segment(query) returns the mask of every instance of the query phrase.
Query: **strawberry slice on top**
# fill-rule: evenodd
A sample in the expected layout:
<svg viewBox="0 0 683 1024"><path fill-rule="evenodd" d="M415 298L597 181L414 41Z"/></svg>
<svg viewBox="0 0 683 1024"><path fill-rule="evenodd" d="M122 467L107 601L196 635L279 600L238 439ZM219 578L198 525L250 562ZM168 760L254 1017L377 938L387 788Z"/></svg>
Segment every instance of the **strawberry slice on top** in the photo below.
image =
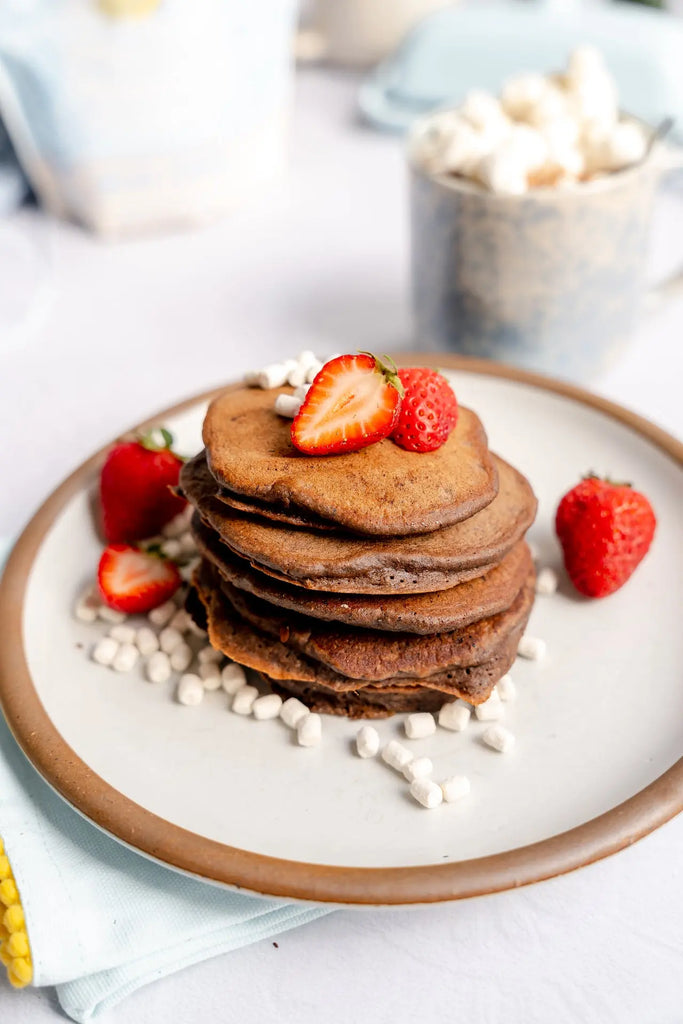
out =
<svg viewBox="0 0 683 1024"><path fill-rule="evenodd" d="M114 544L107 547L102 554L98 568L98 586L104 602L110 607L127 614L144 613L168 600L182 583L178 569L174 563L155 554L151 554L134 547L123 544Z"/></svg>
<svg viewBox="0 0 683 1024"><path fill-rule="evenodd" d="M372 444L389 436L398 418L403 390L395 365L385 356L385 362L368 353L340 355L325 364L315 378L297 415L292 423L291 438L295 447L302 452L312 455L328 455L352 452Z"/></svg>

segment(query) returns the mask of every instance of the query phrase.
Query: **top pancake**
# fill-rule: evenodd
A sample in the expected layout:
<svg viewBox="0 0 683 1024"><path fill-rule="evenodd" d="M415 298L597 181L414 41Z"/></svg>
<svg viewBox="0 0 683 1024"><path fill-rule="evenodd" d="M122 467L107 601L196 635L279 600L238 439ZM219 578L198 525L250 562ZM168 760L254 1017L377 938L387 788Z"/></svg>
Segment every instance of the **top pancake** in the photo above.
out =
<svg viewBox="0 0 683 1024"><path fill-rule="evenodd" d="M230 549L262 572L294 585L320 591L366 594L424 593L442 590L481 575L504 557L532 523L536 509L536 500L527 480L508 464L495 457L500 482L499 493L491 504L467 520L436 532L396 538L371 538L294 528L232 510L215 498L216 484L201 453L182 467L180 479L182 491L204 520Z"/></svg>
<svg viewBox="0 0 683 1024"><path fill-rule="evenodd" d="M320 517L356 534L400 536L433 531L468 518L491 502L497 491L496 467L488 450L485 431L476 414L461 406L457 424L446 443L434 453L407 452L388 439L355 452L337 456L314 457L298 452L291 443L291 422L275 413L274 402L279 393L291 394L291 388L267 390L240 388L228 390L211 403L204 421L203 434L209 468L219 486L238 499L263 503L285 514Z"/></svg>

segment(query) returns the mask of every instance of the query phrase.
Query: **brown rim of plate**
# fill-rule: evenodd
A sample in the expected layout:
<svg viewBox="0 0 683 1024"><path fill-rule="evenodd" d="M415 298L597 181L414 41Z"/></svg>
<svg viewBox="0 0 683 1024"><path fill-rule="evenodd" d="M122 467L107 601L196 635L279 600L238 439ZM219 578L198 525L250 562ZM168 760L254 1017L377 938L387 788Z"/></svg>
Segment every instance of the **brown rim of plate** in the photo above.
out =
<svg viewBox="0 0 683 1024"><path fill-rule="evenodd" d="M0 629L4 640L0 650L0 705L15 739L39 773L70 804L106 832L132 848L168 866L210 881L267 895L342 905L407 905L452 900L514 888L556 876L605 857L637 841L683 810L683 758L640 792L605 813L577 827L534 844L485 857L456 862L409 867L359 868L323 865L285 860L237 849L197 835L159 817L124 796L92 771L66 743L46 713L30 677L23 645L23 606L30 570L45 535L63 506L94 477L109 446L89 458L50 495L22 533L10 556L0 584ZM683 467L683 445L660 428L627 409L573 385L505 365L466 357L398 352L397 359L405 365L431 365L525 383L567 397L605 413L642 435ZM225 390L221 388L189 399L144 422L145 429Z"/></svg>

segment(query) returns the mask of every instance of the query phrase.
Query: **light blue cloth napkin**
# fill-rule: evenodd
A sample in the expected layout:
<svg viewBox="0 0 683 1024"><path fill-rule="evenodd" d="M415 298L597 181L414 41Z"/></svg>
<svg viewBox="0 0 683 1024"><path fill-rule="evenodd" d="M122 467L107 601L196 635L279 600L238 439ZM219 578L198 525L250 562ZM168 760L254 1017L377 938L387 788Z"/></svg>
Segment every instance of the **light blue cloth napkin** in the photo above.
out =
<svg viewBox="0 0 683 1024"><path fill-rule="evenodd" d="M207 958L277 934L328 913L327 908L248 896L197 881L155 864L118 844L78 815L44 783L21 752L0 715L0 827L25 912L34 965L34 985L56 985L59 1000L66 1013L77 1022L88 1021L146 983ZM0 539L0 566L10 546Z"/></svg>

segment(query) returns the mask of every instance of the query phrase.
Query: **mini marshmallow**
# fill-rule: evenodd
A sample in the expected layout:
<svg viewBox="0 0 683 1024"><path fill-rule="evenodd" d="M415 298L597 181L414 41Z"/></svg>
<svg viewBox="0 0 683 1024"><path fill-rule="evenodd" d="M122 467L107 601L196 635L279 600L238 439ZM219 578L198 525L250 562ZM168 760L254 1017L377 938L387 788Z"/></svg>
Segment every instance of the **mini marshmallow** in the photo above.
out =
<svg viewBox="0 0 683 1024"><path fill-rule="evenodd" d="M487 139L467 122L462 121L445 144L438 159L435 163L433 168L436 173L453 173L471 176L475 171L479 163L491 150L492 146Z"/></svg>
<svg viewBox="0 0 683 1024"><path fill-rule="evenodd" d="M444 801L448 803L456 802L469 794L471 790L470 779L463 775L456 775L443 780L440 785Z"/></svg>
<svg viewBox="0 0 683 1024"><path fill-rule="evenodd" d="M615 124L619 116L618 103L618 94L615 82L608 73L593 75L570 82L570 97L571 107L575 114L583 121L592 122L605 128L609 128Z"/></svg>
<svg viewBox="0 0 683 1024"><path fill-rule="evenodd" d="M504 716L504 708L500 698L495 688L488 700L474 707L475 715L479 721L494 721Z"/></svg>
<svg viewBox="0 0 683 1024"><path fill-rule="evenodd" d="M315 353L311 350L301 350L296 357L298 365L307 367L320 362Z"/></svg>
<svg viewBox="0 0 683 1024"><path fill-rule="evenodd" d="M300 746L307 747L313 747L320 743L322 736L322 727L321 716L316 713L310 713L302 718L297 727L297 741Z"/></svg>
<svg viewBox="0 0 683 1024"><path fill-rule="evenodd" d="M413 754L397 740L391 740L382 750L381 754L382 760L391 767L400 772L402 772L409 762L413 760Z"/></svg>
<svg viewBox="0 0 683 1024"><path fill-rule="evenodd" d="M136 646L132 643L124 642L120 646L111 664L114 670L120 672L128 672L134 667L139 657L139 652Z"/></svg>
<svg viewBox="0 0 683 1024"><path fill-rule="evenodd" d="M380 739L378 732L374 727L367 725L363 725L358 731L356 735L356 749L359 756L364 759L376 756L379 749Z"/></svg>
<svg viewBox="0 0 683 1024"><path fill-rule="evenodd" d="M185 509L163 526L162 531L162 535L167 538L174 538L178 537L187 530L193 511L192 507L188 505Z"/></svg>
<svg viewBox="0 0 683 1024"><path fill-rule="evenodd" d="M307 394L310 389L310 384L304 384L295 388L294 394L301 402L305 398Z"/></svg>
<svg viewBox="0 0 683 1024"><path fill-rule="evenodd" d="M74 615L76 619L82 622L91 623L97 619L101 601L96 587L89 585L80 595L74 607Z"/></svg>
<svg viewBox="0 0 683 1024"><path fill-rule="evenodd" d="M184 608L180 608L173 616L169 623L170 627L178 630L179 632L184 633L189 630L190 616Z"/></svg>
<svg viewBox="0 0 683 1024"><path fill-rule="evenodd" d="M615 126L603 145L602 152L602 158L603 166L609 170L618 170L638 162L644 158L647 150L647 138L642 128L636 122L621 122Z"/></svg>
<svg viewBox="0 0 683 1024"><path fill-rule="evenodd" d="M188 530L180 536L179 541L181 548L181 553L184 555L192 555L196 554L197 549L194 537L191 531Z"/></svg>
<svg viewBox="0 0 683 1024"><path fill-rule="evenodd" d="M182 634L178 630L168 626L162 630L159 636L159 645L161 650L167 654L171 654L177 646L183 642Z"/></svg>
<svg viewBox="0 0 683 1024"><path fill-rule="evenodd" d="M285 385L289 374L296 366L296 360L288 360L282 363L276 363L268 365L255 376L255 385L266 390L273 389Z"/></svg>
<svg viewBox="0 0 683 1024"><path fill-rule="evenodd" d="M174 648L170 656L170 662L172 670L178 672L184 672L191 664L193 657L193 653L192 649L188 644L183 642Z"/></svg>
<svg viewBox="0 0 683 1024"><path fill-rule="evenodd" d="M198 674L202 681L205 689L212 691L221 688L222 682L221 671L218 665L214 662L205 662L199 666Z"/></svg>
<svg viewBox="0 0 683 1024"><path fill-rule="evenodd" d="M306 380L308 369L311 364L303 365L299 363L288 373L287 382L290 386L295 387L303 385Z"/></svg>
<svg viewBox="0 0 683 1024"><path fill-rule="evenodd" d="M507 124L507 118L499 100L494 95L483 90L475 89L468 92L463 102L458 109L458 114L476 128L483 132L493 127L494 131Z"/></svg>
<svg viewBox="0 0 683 1024"><path fill-rule="evenodd" d="M476 173L479 180L493 192L502 195L522 195L528 190L527 177L527 168L518 154L506 152L503 148L500 152L495 150L483 158L478 164Z"/></svg>
<svg viewBox="0 0 683 1024"><path fill-rule="evenodd" d="M306 382L310 385L313 381L322 368L324 364L320 362L317 362L310 365L307 370L306 377Z"/></svg>
<svg viewBox="0 0 683 1024"><path fill-rule="evenodd" d="M422 757L414 759L407 764L403 770L403 774L407 781L411 783L417 779L429 777L433 772L433 764L430 758L426 757Z"/></svg>
<svg viewBox="0 0 683 1024"><path fill-rule="evenodd" d="M471 715L471 709L465 704L459 701L444 703L439 711L438 716L438 724L442 727L457 732L461 732L468 726Z"/></svg>
<svg viewBox="0 0 683 1024"><path fill-rule="evenodd" d="M535 587L536 593L540 595L552 595L557 591L558 583L558 576L554 569L550 567L544 567L537 575Z"/></svg>
<svg viewBox="0 0 683 1024"><path fill-rule="evenodd" d="M571 109L569 100L565 92L549 81L545 90L536 102L528 110L526 118L532 125L539 126L552 122L561 117L567 116Z"/></svg>
<svg viewBox="0 0 683 1024"><path fill-rule="evenodd" d="M533 171L543 166L548 158L548 144L543 134L538 130L526 124L513 125L506 143L496 151L503 156L507 154L520 161L528 171Z"/></svg>
<svg viewBox="0 0 683 1024"><path fill-rule="evenodd" d="M182 549L180 541L178 537L173 537L163 541L161 545L161 551L165 557L171 560L177 559L181 554Z"/></svg>
<svg viewBox="0 0 683 1024"><path fill-rule="evenodd" d="M500 724L494 724L486 729L482 735L482 739L485 744L495 750L502 753L507 753L514 747L515 741L515 737L513 733Z"/></svg>
<svg viewBox="0 0 683 1024"><path fill-rule="evenodd" d="M233 662L230 662L221 669L221 685L224 691L229 695L233 695L243 686L247 684L247 678L244 669L239 665Z"/></svg>
<svg viewBox="0 0 683 1024"><path fill-rule="evenodd" d="M545 641L539 638L530 636L526 634L520 638L517 649L517 654L522 657L531 660L540 660L544 658L546 653L547 647Z"/></svg>
<svg viewBox="0 0 683 1024"><path fill-rule="evenodd" d="M496 686L496 691L501 701L510 702L516 700L517 690L512 677L508 674L506 674L501 677Z"/></svg>
<svg viewBox="0 0 683 1024"><path fill-rule="evenodd" d="M201 703L204 695L204 691L200 678L194 674L188 673L181 676L177 687L176 696L179 703L186 706L195 706Z"/></svg>
<svg viewBox="0 0 683 1024"><path fill-rule="evenodd" d="M148 627L142 627L137 630L135 638L135 642L141 655L147 656L153 653L159 649L158 637L154 631Z"/></svg>
<svg viewBox="0 0 683 1024"><path fill-rule="evenodd" d="M567 67L567 77L570 82L595 75L605 74L607 70L602 53L596 47L589 44L582 44L574 49L568 58Z"/></svg>
<svg viewBox="0 0 683 1024"><path fill-rule="evenodd" d="M210 645L206 645L199 650L197 657L200 664L210 663L208 662L219 663L222 661L224 656L223 653Z"/></svg>
<svg viewBox="0 0 683 1024"><path fill-rule="evenodd" d="M405 719L404 726L406 737L410 739L420 739L432 735L436 730L436 723L433 714L424 712L411 714Z"/></svg>
<svg viewBox="0 0 683 1024"><path fill-rule="evenodd" d="M108 635L119 643L124 644L131 644L135 641L136 633L136 629L131 626L123 624L119 624L112 627L109 631Z"/></svg>
<svg viewBox="0 0 683 1024"><path fill-rule="evenodd" d="M410 785L410 793L412 797L424 807L428 809L433 809L440 805L443 801L443 793L440 786L428 778L416 778Z"/></svg>
<svg viewBox="0 0 683 1024"><path fill-rule="evenodd" d="M251 714L255 701L259 695L258 689L254 686L249 685L245 685L236 692L233 698L231 709L236 714L247 716Z"/></svg>
<svg viewBox="0 0 683 1024"><path fill-rule="evenodd" d="M106 637L99 640L93 649L91 654L92 660L101 665L107 667L111 665L119 649L119 645L116 640L110 637Z"/></svg>
<svg viewBox="0 0 683 1024"><path fill-rule="evenodd" d="M149 681L155 683L162 683L168 680L171 674L171 666L169 656L165 653L161 651L156 651L149 656L146 665L146 676Z"/></svg>
<svg viewBox="0 0 683 1024"><path fill-rule="evenodd" d="M577 146L580 142L581 130L581 124L579 120L570 114L565 114L543 124L539 126L538 130L545 140L550 151L566 149Z"/></svg>
<svg viewBox="0 0 683 1024"><path fill-rule="evenodd" d="M272 693L255 699L252 709L253 715L256 720L270 720L278 717L282 704L282 699L278 694Z"/></svg>
<svg viewBox="0 0 683 1024"><path fill-rule="evenodd" d="M98 609L98 615L100 619L109 623L114 624L123 623L127 618L127 614L112 608L105 604L101 604Z"/></svg>
<svg viewBox="0 0 683 1024"><path fill-rule="evenodd" d="M291 728L297 728L302 719L310 713L308 708L300 701L294 697L290 697L284 701L280 710L280 716L284 723Z"/></svg>
<svg viewBox="0 0 683 1024"><path fill-rule="evenodd" d="M301 400L294 395L290 395L282 393L276 397L274 406L276 414L286 418L294 418L298 413L301 406Z"/></svg>
<svg viewBox="0 0 683 1024"><path fill-rule="evenodd" d="M514 76L507 80L502 88L501 97L502 107L509 116L518 120L524 120L528 115L529 111L539 103L548 86L548 80L540 73L522 73Z"/></svg>
<svg viewBox="0 0 683 1024"><path fill-rule="evenodd" d="M167 624L176 612L176 604L171 600L169 600L151 610L148 614L148 618L151 624L158 627L162 627Z"/></svg>

